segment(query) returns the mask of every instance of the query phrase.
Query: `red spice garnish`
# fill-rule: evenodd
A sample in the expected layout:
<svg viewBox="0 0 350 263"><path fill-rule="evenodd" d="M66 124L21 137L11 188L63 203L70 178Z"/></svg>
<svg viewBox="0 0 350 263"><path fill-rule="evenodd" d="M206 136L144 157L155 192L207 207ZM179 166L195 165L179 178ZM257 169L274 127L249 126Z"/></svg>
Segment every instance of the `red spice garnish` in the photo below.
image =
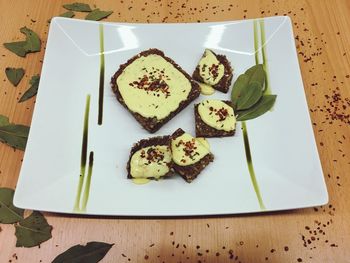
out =
<svg viewBox="0 0 350 263"><path fill-rule="evenodd" d="M193 137L191 141L187 141L185 142L182 140L179 141L177 145L176 143L176 147L180 147L178 146L183 145L183 150L186 156L190 157L192 160L194 157L194 156L199 154L200 153L196 152L197 147L194 145L196 145L195 140ZM184 158L183 160L182 158L181 162L185 162Z"/></svg>
<svg viewBox="0 0 350 263"><path fill-rule="evenodd" d="M212 64L209 69L209 72L213 77L215 80L218 76L218 71L219 65L213 64Z"/></svg>
<svg viewBox="0 0 350 263"><path fill-rule="evenodd" d="M223 121L229 116L229 114L228 110L223 107L219 109L216 109L211 106L209 108L210 112L211 110L210 116L213 112L220 118L216 122Z"/></svg>
<svg viewBox="0 0 350 263"><path fill-rule="evenodd" d="M326 99L327 99L327 103L324 107L326 111L326 120L327 120L331 123L336 120L342 122L346 124L350 124L350 115L347 110L350 106L350 99L348 98L342 98L342 97L339 91L339 88L337 88L333 91L332 95L325 95ZM323 109L319 109L318 110L323 111ZM312 111L316 111L317 109L315 110Z"/></svg>
<svg viewBox="0 0 350 263"><path fill-rule="evenodd" d="M215 116L216 114L219 118L219 121L224 121L228 116L229 115L228 110L222 107L221 109L220 107L220 109L216 111Z"/></svg>
<svg viewBox="0 0 350 263"><path fill-rule="evenodd" d="M141 157L147 159L149 165L151 162L155 162L159 163L164 160L164 156L163 152L160 151L156 148L152 148L152 147L148 149L147 152L144 150L141 151Z"/></svg>
<svg viewBox="0 0 350 263"><path fill-rule="evenodd" d="M169 86L168 85L165 80L170 80L168 76L164 74L164 70L156 69L152 70L154 71L148 72L145 68L144 70L149 74L146 74L139 78L139 81L134 81L128 84L133 87L138 89L142 89L148 92L150 91L153 92L159 92L164 94L166 98L170 96ZM155 95L159 97L159 94Z"/></svg>

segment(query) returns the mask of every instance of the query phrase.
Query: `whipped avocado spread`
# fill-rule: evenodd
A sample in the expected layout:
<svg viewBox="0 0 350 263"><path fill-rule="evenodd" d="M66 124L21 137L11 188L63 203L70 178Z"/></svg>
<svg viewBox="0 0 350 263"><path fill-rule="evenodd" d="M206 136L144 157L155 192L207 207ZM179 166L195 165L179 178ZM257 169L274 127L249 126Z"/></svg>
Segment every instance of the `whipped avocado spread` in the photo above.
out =
<svg viewBox="0 0 350 263"><path fill-rule="evenodd" d="M218 130L223 130L228 132L234 130L236 123L236 119L234 113L233 108L228 105L220 100L203 100L198 106L198 112L203 122L209 126L214 128Z"/></svg>
<svg viewBox="0 0 350 263"><path fill-rule="evenodd" d="M159 120L163 119L169 115L172 111L176 110L181 102L187 99L192 87L190 82L184 74L183 74L169 62L159 55L153 54L145 56L141 56L129 64L118 77L116 81L121 95L125 103L130 110L139 114L144 117L149 118L155 117Z"/></svg>
<svg viewBox="0 0 350 263"><path fill-rule="evenodd" d="M213 52L208 49L206 49L199 63L199 73L205 83L209 85L214 85L218 83L222 78L224 75L224 71L225 69L223 63L222 65Z"/></svg>
<svg viewBox="0 0 350 263"><path fill-rule="evenodd" d="M154 178L158 179L163 176L167 174L170 170L168 165L172 159L171 152L169 147L165 145L157 145L155 146L151 146L143 148L134 153L130 161L130 173L133 178Z"/></svg>
<svg viewBox="0 0 350 263"><path fill-rule="evenodd" d="M172 140L171 147L173 156L173 160L177 165L184 166L190 165L194 164L199 161L208 154L210 153L208 146L204 144L199 140L186 133Z"/></svg>
<svg viewBox="0 0 350 263"><path fill-rule="evenodd" d="M204 83L199 83L201 94L206 95L210 95L214 94L215 90L214 88Z"/></svg>
<svg viewBox="0 0 350 263"><path fill-rule="evenodd" d="M209 150L210 150L210 146L208 140L206 138L202 137L197 137L196 139L205 147Z"/></svg>

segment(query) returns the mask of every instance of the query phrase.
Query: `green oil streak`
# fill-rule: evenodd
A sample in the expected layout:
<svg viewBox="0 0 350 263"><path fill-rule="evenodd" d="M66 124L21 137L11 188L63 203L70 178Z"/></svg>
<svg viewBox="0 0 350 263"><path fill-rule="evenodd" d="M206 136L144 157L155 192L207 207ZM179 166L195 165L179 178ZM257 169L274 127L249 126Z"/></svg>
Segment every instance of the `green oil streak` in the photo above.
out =
<svg viewBox="0 0 350 263"><path fill-rule="evenodd" d="M248 132L245 121L243 121L242 124L243 134L244 144L246 156L247 164L250 176L259 204L261 210L265 210L266 209L264 204L262 198L258 184L256 178L251 154L249 141ZM255 63L259 65L259 52L258 54L259 48L258 27L258 23L255 19L253 23L254 27L254 35Z"/></svg>
<svg viewBox="0 0 350 263"><path fill-rule="evenodd" d="M258 200L261 211L266 209L262 199L258 184L256 179L253 164L252 159L249 142L248 132L245 121L243 121L242 124L243 134L244 142L246 157L248 168L253 186Z"/></svg>
<svg viewBox="0 0 350 263"><path fill-rule="evenodd" d="M103 24L100 24L99 27L100 48L100 66L99 85L99 92L98 111L98 125L102 125L103 117L103 111L104 91L104 84L105 66L104 47L104 35Z"/></svg>
<svg viewBox="0 0 350 263"><path fill-rule="evenodd" d="M261 51L262 51L263 67L266 73L265 82L265 89L264 94L266 95L270 95L271 93L271 88L269 83L270 83L269 79L268 66L266 55L266 38L265 29L264 20L259 20L260 29L261 43L262 48Z"/></svg>
<svg viewBox="0 0 350 263"><path fill-rule="evenodd" d="M86 163L87 157L88 136L89 121L90 103L90 95L87 95L85 108L84 121L83 136L82 140L81 161L80 175L79 180L77 192L76 199L74 207L74 211L79 211L79 207L82 188L85 176Z"/></svg>
<svg viewBox="0 0 350 263"><path fill-rule="evenodd" d="M84 212L86 211L86 207L88 202L90 189L91 179L93 168L94 157L94 153L92 150L89 155L89 159L88 172L85 185L82 202L82 212Z"/></svg>
<svg viewBox="0 0 350 263"><path fill-rule="evenodd" d="M258 64L259 64L259 56L258 52L259 48L258 37L258 24L257 20L255 20L253 21L254 29L254 46L255 54L254 52L255 58L255 63Z"/></svg>

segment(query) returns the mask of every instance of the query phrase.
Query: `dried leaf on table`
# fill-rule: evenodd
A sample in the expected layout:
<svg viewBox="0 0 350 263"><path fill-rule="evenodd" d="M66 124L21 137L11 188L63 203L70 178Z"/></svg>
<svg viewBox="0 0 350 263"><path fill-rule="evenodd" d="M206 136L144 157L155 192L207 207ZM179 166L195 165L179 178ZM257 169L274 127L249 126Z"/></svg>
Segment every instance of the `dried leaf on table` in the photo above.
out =
<svg viewBox="0 0 350 263"><path fill-rule="evenodd" d="M101 242L97 242L93 241L86 244L85 246L81 245L75 245L56 257L52 262L53 263L63 263L67 262L74 263L96 263L100 261L107 254L110 249L114 244L110 244Z"/></svg>
<svg viewBox="0 0 350 263"><path fill-rule="evenodd" d="M38 211L34 211L30 216L22 220L17 224L15 226L16 229L15 234L17 238L16 247L32 247L37 246L44 242L48 240L52 237L51 233L52 229L52 226L48 224L44 216Z"/></svg>
<svg viewBox="0 0 350 263"><path fill-rule="evenodd" d="M13 202L14 190L9 188L0 188L0 223L7 224L15 223L20 221L23 220L23 216L24 210L16 207L13 204Z"/></svg>

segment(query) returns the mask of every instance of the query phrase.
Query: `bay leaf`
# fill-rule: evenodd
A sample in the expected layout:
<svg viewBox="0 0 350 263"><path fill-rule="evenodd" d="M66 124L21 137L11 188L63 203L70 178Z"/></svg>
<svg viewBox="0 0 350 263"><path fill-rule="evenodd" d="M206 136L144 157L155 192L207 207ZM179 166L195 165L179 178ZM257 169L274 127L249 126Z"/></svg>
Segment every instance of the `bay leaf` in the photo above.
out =
<svg viewBox="0 0 350 263"><path fill-rule="evenodd" d="M246 110L238 111L237 112L237 121L244 121L256 118L262 115L268 111L272 108L276 100L277 95L263 95L259 101L252 107Z"/></svg>
<svg viewBox="0 0 350 263"><path fill-rule="evenodd" d="M113 11L102 11L99 9L94 9L93 11L88 14L85 18L87 20L89 20L98 21L107 17L113 13Z"/></svg>
<svg viewBox="0 0 350 263"><path fill-rule="evenodd" d="M25 41L21 41L6 43L4 43L5 48L16 54L21 57L25 57L27 53L37 52L40 51L41 47L41 43L40 39L36 33L26 27L21 27L20 32L26 35L26 39Z"/></svg>
<svg viewBox="0 0 350 263"><path fill-rule="evenodd" d="M13 204L13 202L14 190L9 188L0 188L0 223L7 224L15 223L23 219L24 210L16 207Z"/></svg>
<svg viewBox="0 0 350 263"><path fill-rule="evenodd" d="M266 74L262 64L257 64L245 71L247 72L243 73L249 77L249 83L254 82L254 81L260 83L262 88L264 88Z"/></svg>
<svg viewBox="0 0 350 263"><path fill-rule="evenodd" d="M9 122L8 118L2 115L0 115L0 141L20 150L25 150L25 149L30 128L27 126L16 124L9 123Z"/></svg>
<svg viewBox="0 0 350 263"><path fill-rule="evenodd" d="M52 237L51 233L52 229L52 226L48 224L44 216L38 211L34 211L30 216L22 220L17 224L15 226L16 229L15 234L17 238L16 247L32 247L37 246L44 242L48 240Z"/></svg>
<svg viewBox="0 0 350 263"><path fill-rule="evenodd" d="M244 92L245 89L249 82L249 77L246 75L245 74L241 74L237 79L234 84L232 89L231 96L232 103L233 103L235 107L236 107L238 100L241 96L242 92Z"/></svg>
<svg viewBox="0 0 350 263"><path fill-rule="evenodd" d="M22 27L20 30L20 32L24 33L26 36L26 43L24 46L25 50L27 50L27 52L36 52L40 51L41 47L41 43L40 39L36 33L26 27Z"/></svg>
<svg viewBox="0 0 350 263"><path fill-rule="evenodd" d="M69 4L64 4L63 7L68 10L72 11L85 12L91 12L92 10L88 4L76 2L75 3Z"/></svg>
<svg viewBox="0 0 350 263"><path fill-rule="evenodd" d="M12 68L8 67L5 69L5 73L9 81L16 87L19 83L20 82L24 75L24 69L22 68Z"/></svg>
<svg viewBox="0 0 350 263"><path fill-rule="evenodd" d="M68 12L65 12L59 15L59 17L62 17L71 18L75 16L74 12L70 11L66 11Z"/></svg>
<svg viewBox="0 0 350 263"><path fill-rule="evenodd" d="M37 94L39 84L40 80L40 76L38 75L34 75L31 79L29 83L31 85L29 89L23 94L19 101L19 103L23 102L31 98Z"/></svg>
<svg viewBox="0 0 350 263"><path fill-rule="evenodd" d="M236 109L239 110L243 110L248 109L254 105L259 101L262 96L263 92L261 84L257 82L254 81L249 83L245 89L245 92L242 93L241 96L237 102Z"/></svg>
<svg viewBox="0 0 350 263"><path fill-rule="evenodd" d="M110 249L114 244L110 244L106 243L93 241L86 244L85 246L81 245L75 245L56 257L51 263L96 263L100 261L107 254Z"/></svg>
<svg viewBox="0 0 350 263"><path fill-rule="evenodd" d="M5 48L6 48L17 55L21 57L25 57L27 53L27 52L24 48L26 41L20 41L18 42L4 43Z"/></svg>
<svg viewBox="0 0 350 263"><path fill-rule="evenodd" d="M3 126L11 124L9 122L9 118L5 116L1 115L0 116L0 126Z"/></svg>

